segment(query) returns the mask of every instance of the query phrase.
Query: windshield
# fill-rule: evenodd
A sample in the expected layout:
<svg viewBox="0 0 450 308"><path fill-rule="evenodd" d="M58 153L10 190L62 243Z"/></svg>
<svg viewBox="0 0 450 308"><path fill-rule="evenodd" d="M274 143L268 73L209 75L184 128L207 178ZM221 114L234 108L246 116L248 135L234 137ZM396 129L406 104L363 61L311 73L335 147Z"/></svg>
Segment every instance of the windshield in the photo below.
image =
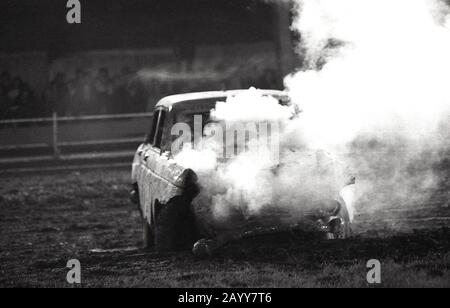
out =
<svg viewBox="0 0 450 308"><path fill-rule="evenodd" d="M247 122L243 121L232 123L225 123L225 121L217 120L211 118L211 111L219 99L210 100L207 110L200 110L199 105L195 103L190 102L175 113L175 123L182 123L187 124L190 130L190 140L191 146L206 148L215 151L218 157L227 157L236 155L244 151L248 150L250 140L259 138L261 134L266 135L271 130L269 122ZM281 105L291 107L294 118L300 111L292 105L287 96L280 98L276 97ZM172 136L174 141L179 136ZM188 106L193 108L185 109ZM226 101L223 97L221 101ZM207 107L203 104L203 108Z"/></svg>

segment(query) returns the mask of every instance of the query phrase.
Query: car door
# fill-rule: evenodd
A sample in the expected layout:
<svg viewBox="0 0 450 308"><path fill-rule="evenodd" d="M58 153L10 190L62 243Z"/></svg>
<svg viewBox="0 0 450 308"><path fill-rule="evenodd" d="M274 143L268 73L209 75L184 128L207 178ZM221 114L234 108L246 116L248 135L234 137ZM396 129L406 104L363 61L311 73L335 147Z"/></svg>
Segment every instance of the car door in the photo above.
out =
<svg viewBox="0 0 450 308"><path fill-rule="evenodd" d="M162 177L163 169L163 162L160 158L161 154L161 147L165 122L167 115L167 111L163 108L157 108L154 112L152 124L146 139L145 143L141 145L137 155L139 155L138 160L139 162L134 173L133 177L137 184L139 189L139 195L142 213L151 226L154 222L154 206L155 200L158 200L159 193L161 190L161 186L165 184Z"/></svg>

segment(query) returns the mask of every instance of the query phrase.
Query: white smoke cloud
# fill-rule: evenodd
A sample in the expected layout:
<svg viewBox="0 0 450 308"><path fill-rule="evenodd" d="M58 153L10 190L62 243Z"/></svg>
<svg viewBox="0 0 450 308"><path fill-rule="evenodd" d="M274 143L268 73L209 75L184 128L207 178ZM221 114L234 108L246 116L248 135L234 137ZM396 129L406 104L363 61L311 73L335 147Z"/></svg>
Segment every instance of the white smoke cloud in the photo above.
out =
<svg viewBox="0 0 450 308"><path fill-rule="evenodd" d="M202 201L212 205L214 217L219 220L227 218L235 209L246 215L255 215L268 208L275 208L287 210L292 214L302 214L339 196L340 189L344 187L349 177L345 169L326 154L306 147L297 136L296 130L298 126L293 118L297 110L292 106L281 105L278 100L255 89L251 89L235 96L229 96L226 102L218 102L211 113L211 118L217 121L224 121L226 125L225 134L235 130L237 123L270 123L271 131L267 143L259 141L260 133L247 140L246 144L257 141L259 147L250 147L225 161L217 151L216 140L204 139L200 147L195 148L187 147L176 156L175 160L184 167L191 168L197 173L201 188L200 198L207 198ZM226 141L225 146L235 147L234 139ZM274 142L277 147L272 147Z"/></svg>
<svg viewBox="0 0 450 308"><path fill-rule="evenodd" d="M285 121L292 117L292 110L284 106L280 105L276 99L270 96L257 95L258 90L252 87L250 90L237 96L230 96L226 102L217 102L215 108L211 113L211 117L218 120L223 120L228 123L237 122L245 122L252 121L256 122L269 121Z"/></svg>
<svg viewBox="0 0 450 308"><path fill-rule="evenodd" d="M297 0L295 9L296 17L291 28L301 33L302 43L298 51L305 53L306 69L288 76L285 81L291 95L304 111L299 123L301 134L307 144L335 151L350 152L349 161L361 175L359 179L363 192L387 201L399 200L405 202L424 197L426 191L434 187L437 180L432 167L440 159L439 154L448 146L450 111L449 73L450 69L450 34L448 8L442 2L429 0ZM373 204L379 201L372 199Z"/></svg>

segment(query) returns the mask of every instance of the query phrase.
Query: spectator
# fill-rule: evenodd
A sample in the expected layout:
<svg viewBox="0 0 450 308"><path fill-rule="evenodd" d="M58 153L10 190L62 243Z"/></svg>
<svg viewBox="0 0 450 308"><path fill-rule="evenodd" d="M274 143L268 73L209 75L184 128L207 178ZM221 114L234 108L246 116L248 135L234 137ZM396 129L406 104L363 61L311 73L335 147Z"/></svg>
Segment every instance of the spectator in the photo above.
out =
<svg viewBox="0 0 450 308"><path fill-rule="evenodd" d="M132 74L131 70L127 67L123 67L119 75L114 78L113 87L113 93L111 101L111 106L110 113L122 113L126 112L131 102L131 86Z"/></svg>
<svg viewBox="0 0 450 308"><path fill-rule="evenodd" d="M31 89L26 83L22 83L19 93L19 95L16 99L16 103L17 113L21 117L27 117L25 118L41 115L43 110L42 105L37 104L34 94Z"/></svg>
<svg viewBox="0 0 450 308"><path fill-rule="evenodd" d="M130 95L129 100L129 105L125 107L127 112L141 112L145 111L147 99L148 95L147 90L143 83L139 79L135 78L131 78L129 82L127 87L129 95Z"/></svg>
<svg viewBox="0 0 450 308"><path fill-rule="evenodd" d="M88 112L93 114L94 113L112 113L114 108L112 102L113 86L112 81L109 75L109 70L106 68L101 68L99 71L97 76L94 82L94 99L88 107Z"/></svg>
<svg viewBox="0 0 450 308"><path fill-rule="evenodd" d="M0 87L0 118L2 118L2 119L6 117L6 113L8 104L8 99L5 92L4 92L3 88Z"/></svg>
<svg viewBox="0 0 450 308"><path fill-rule="evenodd" d="M11 78L8 72L2 72L0 78L0 117L2 118L6 118L6 115L9 104L9 100L7 96L7 94L9 91L10 84L11 82Z"/></svg>
<svg viewBox="0 0 450 308"><path fill-rule="evenodd" d="M11 85L11 77L9 73L5 71L1 73L0 80L0 87L3 92L1 93L7 93Z"/></svg>
<svg viewBox="0 0 450 308"><path fill-rule="evenodd" d="M9 99L13 102L17 99L20 94L20 91L23 83L21 79L19 77L15 77L12 82L11 85L8 90L7 95Z"/></svg>
<svg viewBox="0 0 450 308"><path fill-rule="evenodd" d="M268 68L263 73L260 77L258 81L258 87L259 87L263 89L281 89L281 86L276 75L276 71L272 69Z"/></svg>
<svg viewBox="0 0 450 308"><path fill-rule="evenodd" d="M81 69L77 69L75 78L69 85L69 103L68 114L77 116L83 114L91 114L95 113L95 106L96 105L92 106L92 87L90 81L90 75Z"/></svg>
<svg viewBox="0 0 450 308"><path fill-rule="evenodd" d="M12 80L9 87L6 90L6 97L5 114L5 118L13 118L20 117L19 110L19 104L18 106L19 101L18 98L19 98L22 85L22 80L18 77L16 77L12 79Z"/></svg>
<svg viewBox="0 0 450 308"><path fill-rule="evenodd" d="M49 109L55 112L61 116L67 115L68 108L69 102L69 87L64 73L58 72L46 92L45 97L46 102L49 106L48 110Z"/></svg>

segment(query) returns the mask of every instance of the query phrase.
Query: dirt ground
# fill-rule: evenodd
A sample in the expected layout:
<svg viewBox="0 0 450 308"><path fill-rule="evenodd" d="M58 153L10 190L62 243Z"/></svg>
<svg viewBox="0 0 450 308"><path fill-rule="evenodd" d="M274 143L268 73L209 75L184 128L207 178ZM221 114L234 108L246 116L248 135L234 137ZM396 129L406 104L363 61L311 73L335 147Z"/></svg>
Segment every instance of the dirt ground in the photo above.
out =
<svg viewBox="0 0 450 308"><path fill-rule="evenodd" d="M130 174L128 170L104 171L87 171L40 175L9 175L0 177L0 287L72 287L66 281L66 262L71 259L80 259L82 274L82 287L368 287L366 262L370 259L377 259L381 261L382 287L450 287L450 239L449 178L445 178L445 184L433 204L399 215L394 225L388 213L377 215L378 220L372 219L370 214L359 216L355 223L355 237L346 240L324 241L315 236L290 233L257 238L229 244L215 256L206 260L197 259L189 252L161 254L141 250L140 216L128 199Z"/></svg>

